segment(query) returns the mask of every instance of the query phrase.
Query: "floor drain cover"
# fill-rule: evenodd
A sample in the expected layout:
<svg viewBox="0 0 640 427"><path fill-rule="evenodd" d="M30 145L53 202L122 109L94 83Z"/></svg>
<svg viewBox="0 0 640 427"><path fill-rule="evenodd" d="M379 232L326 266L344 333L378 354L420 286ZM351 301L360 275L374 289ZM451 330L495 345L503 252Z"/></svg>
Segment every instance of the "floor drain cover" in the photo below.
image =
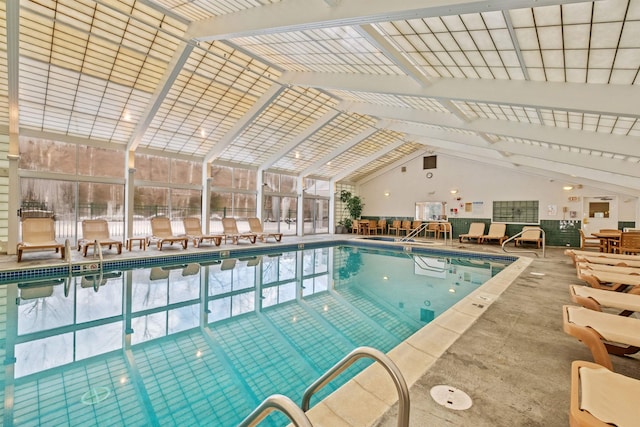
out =
<svg viewBox="0 0 640 427"><path fill-rule="evenodd" d="M439 404L448 408L456 410L466 410L472 406L472 401L468 394L454 387L446 385L436 385L430 391L431 397Z"/></svg>
<svg viewBox="0 0 640 427"><path fill-rule="evenodd" d="M105 400L110 394L110 390L106 387L96 387L84 393L81 399L81 402L86 405L94 405Z"/></svg>

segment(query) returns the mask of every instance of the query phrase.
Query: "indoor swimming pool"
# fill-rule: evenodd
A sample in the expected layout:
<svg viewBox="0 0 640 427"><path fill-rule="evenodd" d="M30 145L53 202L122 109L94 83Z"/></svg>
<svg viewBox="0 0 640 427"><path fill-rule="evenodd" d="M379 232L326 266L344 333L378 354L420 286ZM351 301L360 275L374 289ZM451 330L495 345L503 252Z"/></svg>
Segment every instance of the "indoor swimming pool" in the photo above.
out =
<svg viewBox="0 0 640 427"><path fill-rule="evenodd" d="M0 285L1 340L6 370L2 378L3 420L5 426L75 425L80 426L179 426L194 425L235 426L270 394L284 394L299 404L306 388L355 347L370 346L386 353L506 267L515 258L386 248L373 245L331 246L319 244L305 249L281 247L279 252L250 251L240 257L224 257L224 253L158 265L148 259L135 269L105 267L104 273L76 271L72 277L40 277ZM313 398L312 405L339 387L369 364L360 360ZM287 418L277 413L269 416L262 425L287 425Z"/></svg>

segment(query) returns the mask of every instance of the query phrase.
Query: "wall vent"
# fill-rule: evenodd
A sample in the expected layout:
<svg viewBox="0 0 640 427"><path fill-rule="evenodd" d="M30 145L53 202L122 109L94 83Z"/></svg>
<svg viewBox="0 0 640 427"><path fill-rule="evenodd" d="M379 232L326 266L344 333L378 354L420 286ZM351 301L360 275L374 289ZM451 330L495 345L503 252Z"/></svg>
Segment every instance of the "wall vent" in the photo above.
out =
<svg viewBox="0 0 640 427"><path fill-rule="evenodd" d="M430 169L435 169L437 166L437 158L436 154L431 156L427 156L423 157L423 170Z"/></svg>

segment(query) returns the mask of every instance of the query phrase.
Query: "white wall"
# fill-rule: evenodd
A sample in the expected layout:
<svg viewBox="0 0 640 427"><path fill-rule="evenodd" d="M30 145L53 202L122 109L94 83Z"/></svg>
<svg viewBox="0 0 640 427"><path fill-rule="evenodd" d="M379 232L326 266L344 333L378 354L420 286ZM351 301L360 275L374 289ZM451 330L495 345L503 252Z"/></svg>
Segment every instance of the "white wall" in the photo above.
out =
<svg viewBox="0 0 640 427"><path fill-rule="evenodd" d="M390 170L360 184L357 192L364 200L365 206L363 216L399 217L414 217L416 201L446 201L449 208L458 208L457 218L491 218L493 201L513 201L538 200L540 208L539 216L540 220L583 219L583 197L604 195L618 197L618 221L635 221L638 227L638 198L615 194L594 188L584 187L566 191L561 188L567 183L538 176L521 173L514 169L503 168L438 154L436 169L422 170L423 155L403 163L407 172L401 172L401 166L394 167ZM480 215L464 211L464 203L483 202L483 211ZM554 215L550 215L548 209L549 205L555 205L558 212ZM569 212L563 214L563 206L569 211L576 211L576 218L570 218ZM451 188L460 191L455 196L450 193ZM569 201L569 196L578 197L579 201ZM428 172L433 174L432 179L425 178ZM454 197L461 197L459 201Z"/></svg>

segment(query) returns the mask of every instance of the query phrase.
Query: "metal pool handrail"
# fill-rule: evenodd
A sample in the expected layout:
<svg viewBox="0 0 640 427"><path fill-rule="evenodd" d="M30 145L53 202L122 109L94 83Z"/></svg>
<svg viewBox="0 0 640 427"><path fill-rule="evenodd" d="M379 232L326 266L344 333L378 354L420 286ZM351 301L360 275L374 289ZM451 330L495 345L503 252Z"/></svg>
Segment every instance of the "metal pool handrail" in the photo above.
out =
<svg viewBox="0 0 640 427"><path fill-rule="evenodd" d="M515 240L515 239L523 234L525 230L522 231L507 239L502 243L502 248L503 252L510 253L533 253L538 257L540 256L536 251L530 250L508 251L506 248L506 244L511 241ZM546 238L545 232L541 227L536 227L541 231L542 235L542 257L545 258L546 246L545 244ZM530 230L532 229L527 229Z"/></svg>
<svg viewBox="0 0 640 427"><path fill-rule="evenodd" d="M400 239L400 243L401 242L409 241L412 238L418 236L428 225L428 223L422 223L421 226L413 230L407 235Z"/></svg>
<svg viewBox="0 0 640 427"><path fill-rule="evenodd" d="M359 359L366 357L370 358L381 364L390 375L395 384L399 398L398 427L407 427L409 424L410 400L408 388L405 380L399 369L395 364L387 355L376 349L369 347L359 347L352 351L337 363L311 385L307 389L304 394L301 407L305 413L309 408L311 396L330 382Z"/></svg>
<svg viewBox="0 0 640 427"><path fill-rule="evenodd" d="M296 427L312 427L312 424L303 411L291 399L286 396L278 394L275 394L268 397L250 414L237 426L240 427L249 427L255 426L261 422L266 416L276 409L280 411L290 419Z"/></svg>

